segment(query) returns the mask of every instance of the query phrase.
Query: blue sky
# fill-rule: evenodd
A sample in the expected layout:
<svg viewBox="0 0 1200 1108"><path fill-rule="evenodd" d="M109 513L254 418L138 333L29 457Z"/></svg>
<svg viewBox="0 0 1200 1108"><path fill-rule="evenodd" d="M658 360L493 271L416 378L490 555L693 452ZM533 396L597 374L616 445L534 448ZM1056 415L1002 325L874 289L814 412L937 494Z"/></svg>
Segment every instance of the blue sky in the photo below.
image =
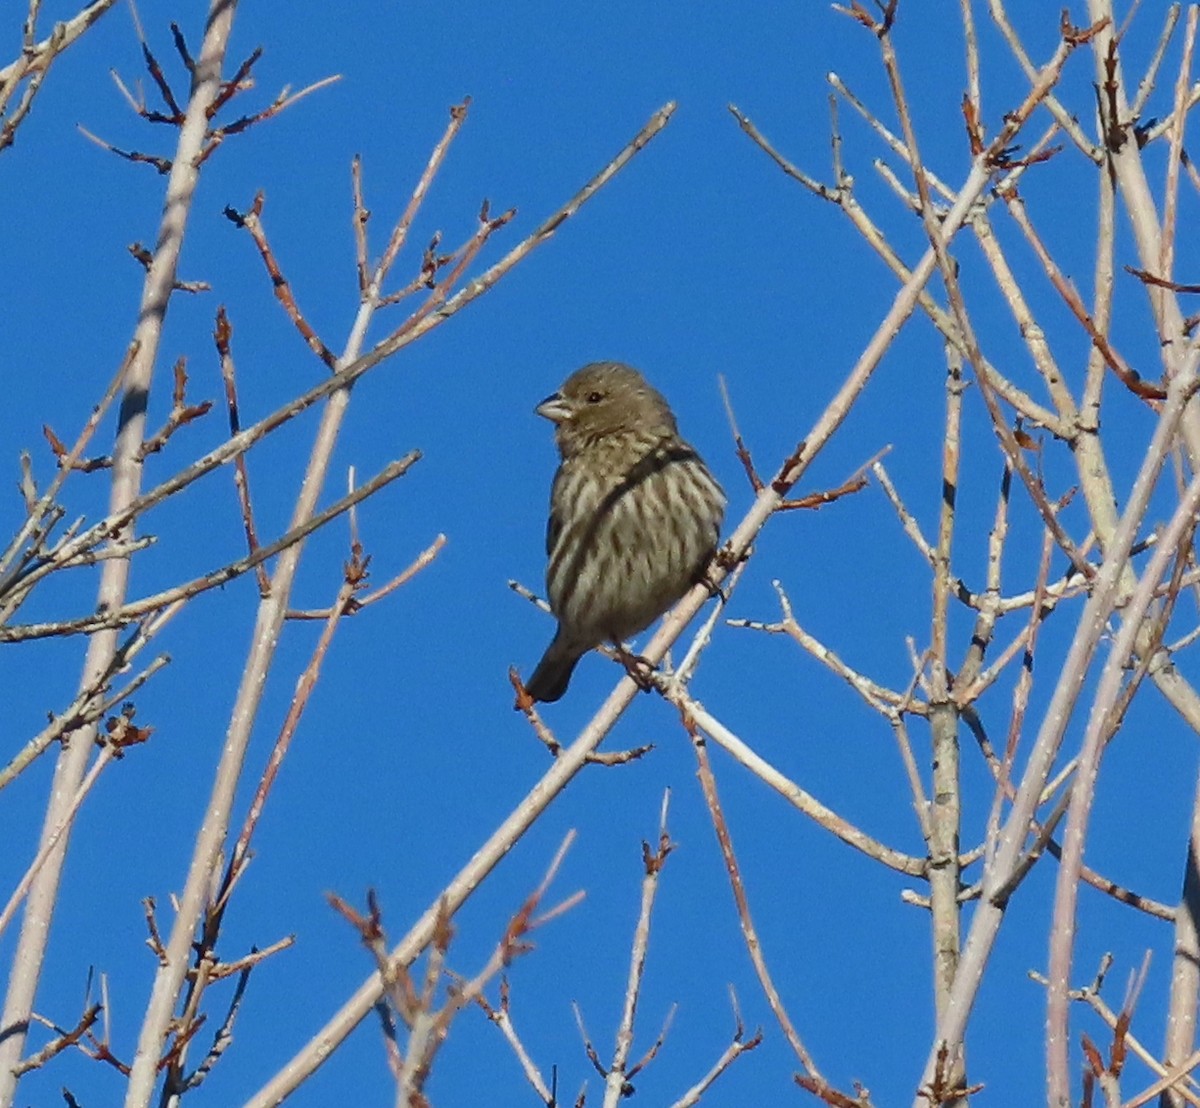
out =
<svg viewBox="0 0 1200 1108"><path fill-rule="evenodd" d="M874 39L823 4L752 4L698 15L661 6L354 4L297 3L239 9L231 58L266 47L246 109L336 72L344 79L221 149L203 175L180 271L214 291L172 303L151 422L168 411L170 362L187 354L193 402L222 395L210 335L218 303L230 311L246 423L321 380L324 373L277 306L253 245L220 214L266 192L264 222L300 304L330 347L340 349L357 306L349 195L349 160L362 154L375 257L445 124L448 106L470 94L473 106L395 273L405 282L433 231L453 245L470 234L481 199L519 213L484 256L492 261L576 191L669 99L680 103L671 125L594 202L481 301L365 378L356 389L325 500L417 446L423 462L360 510L360 529L380 583L443 532L450 541L433 566L392 598L344 624L258 834L255 860L229 915L220 953L229 959L294 932L297 945L254 972L232 1047L196 1099L237 1104L288 1059L371 968L354 934L324 903L328 889L359 905L373 886L398 937L543 771L547 757L511 704L508 666L530 672L553 626L506 586L510 577L540 588L546 495L555 460L550 428L532 408L580 363L610 357L638 364L672 401L683 428L727 488L734 523L753 499L732 449L716 381L723 374L762 472L772 471L811 425L891 304L895 281L837 212L786 179L739 130L725 108L733 101L793 160L828 181L828 70L892 120ZM512 971L515 1021L544 1071L557 1064L565 1103L586 1079L595 1104L602 1086L583 1055L569 1004L577 1000L602 1058L611 1050L639 897L641 840L655 838L662 791L671 789L672 854L657 904L635 1056L651 1043L669 1006L680 1005L666 1047L636 1083L642 1104L670 1103L711 1066L731 1034L727 982L767 1041L718 1082L706 1105L770 1104L790 1099L792 1059L753 980L684 732L669 705L639 696L608 745L657 744L640 764L583 772L460 914L449 964L472 975L571 827L580 833L554 891L587 890L583 904L545 929ZM149 167L117 161L78 134L76 122L120 147L168 153L174 138L131 115L106 72L145 82L129 14L121 5L59 63L1 168L7 213L0 332L8 392L0 458L15 476L17 451L30 449L43 480L52 472L41 424L69 439L101 392L132 332L142 273L124 247L153 241L163 182ZM179 890L245 655L257 594L249 577L195 602L162 637L174 663L137 697L138 722L155 726L154 741L109 770L78 824L38 1010L67 1025L77 1016L89 966L109 974L114 1052L130 1056L154 966L143 940L141 898ZM905 1103L919 1075L933 1024L927 916L899 900L907 883L839 844L714 749L719 783L768 960L799 1031L832 1083L865 1082L880 1105ZM845 686L785 639L722 627L693 688L715 715L795 780L875 836L914 854L924 851L892 735ZM788 590L800 621L860 670L901 689L911 676L905 637L929 640L929 577L876 486L846 501L769 523L728 615L776 620L775 578ZM1195 773L1195 744L1148 691L1106 760L1088 862L1167 903L1177 895ZM889 444L888 469L929 535L939 504L944 358L931 326L914 318L800 491L835 485ZM1041 1090L1043 995L1025 971L1043 968L1054 871L1045 861L1015 899L968 1040L973 1078L989 1085L981 1104L1034 1103ZM958 108L965 77L957 18L904 3L896 40L927 162L950 184L963 180L969 160ZM237 558L245 545L230 475L219 471L143 522L160 542L134 565L134 596ZM1158 1047L1171 932L1085 890L1076 975L1083 985L1103 950L1116 953L1110 1004L1147 948L1156 951L1135 1030ZM500 1035L473 1011L456 1022L429 1089L435 1104L534 1104ZM1030 213L1086 296L1090 292L1093 178L1071 151L1026 179ZM7 648L0 656L10 739L15 745L72 698L84 644L75 640ZM1002 459L977 394L968 394L956 572L979 584ZM390 1105L394 1098L375 1021L368 1021L292 1102L301 1105ZM310 413L247 458L262 534L285 528L316 421ZM975 248L964 241L958 257L985 352L1039 399L1045 395ZM882 149L843 106L845 157L861 198L911 263L925 239L870 166ZM287 627L249 759L261 766L319 630L312 623ZM47 760L5 793L4 888L25 870L52 767ZM65 1084L87 1105L116 1102L120 1077L74 1054L22 1084L21 1103L52 1104ZM1087 348L1002 217L996 223L1069 370L1079 375ZM317 608L335 596L348 539L339 523L309 542L293 602ZM615 671L591 657L546 720L569 741L612 688ZM1152 416L1112 388L1106 415L1116 479L1126 489ZM1025 91L1018 71L980 14L990 130ZM1029 588L1041 540L1034 512L1018 490L1005 587ZM1159 372L1141 292L1125 278L1117 334L1146 375ZM223 417L214 413L149 462L148 482L167 476L222 439ZM978 842L992 792L984 765L964 735L965 846ZM140 13L153 48L182 90L166 24L174 16L196 44L200 15L147 2ZM95 586L86 570L29 605L29 620L87 611ZM1044 704L1076 614L1048 624L1034 707ZM1035 58L1054 49L1057 18L1024 4L1022 28ZM67 504L93 519L108 497L104 475L73 478ZM1090 119L1091 59L1081 53L1068 68L1068 103ZM1056 495L1073 483L1068 457L1046 446L1047 484ZM1158 31L1142 15L1126 45L1134 74ZM1004 734L1009 685L987 702L991 729ZM962 656L972 620L954 612L952 657ZM1106 1044L1106 1029L1079 1010L1074 1026ZM46 4L46 25L70 6ZM379 320L372 342L401 320Z"/></svg>

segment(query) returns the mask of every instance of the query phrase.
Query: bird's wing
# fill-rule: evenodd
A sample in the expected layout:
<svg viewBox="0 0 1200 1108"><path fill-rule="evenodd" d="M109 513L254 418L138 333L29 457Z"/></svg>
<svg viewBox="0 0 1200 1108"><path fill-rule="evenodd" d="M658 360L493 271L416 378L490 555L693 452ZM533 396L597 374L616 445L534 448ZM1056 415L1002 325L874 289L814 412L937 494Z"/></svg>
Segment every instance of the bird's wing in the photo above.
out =
<svg viewBox="0 0 1200 1108"><path fill-rule="evenodd" d="M548 557L552 554L564 527L564 522L562 511L565 506L561 502L561 498L557 495L559 487L563 480L563 471L561 466L556 474L552 485L546 535L546 550Z"/></svg>

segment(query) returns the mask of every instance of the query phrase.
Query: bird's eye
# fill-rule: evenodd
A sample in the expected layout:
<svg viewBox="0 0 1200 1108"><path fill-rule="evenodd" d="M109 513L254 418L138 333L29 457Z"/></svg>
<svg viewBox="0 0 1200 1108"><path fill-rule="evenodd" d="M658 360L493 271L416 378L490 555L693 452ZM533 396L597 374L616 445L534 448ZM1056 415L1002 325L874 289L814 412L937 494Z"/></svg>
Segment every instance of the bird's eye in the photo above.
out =
<svg viewBox="0 0 1200 1108"><path fill-rule="evenodd" d="M599 391L592 391L587 395L586 399L589 404L594 404L600 402L603 398L603 394Z"/></svg>

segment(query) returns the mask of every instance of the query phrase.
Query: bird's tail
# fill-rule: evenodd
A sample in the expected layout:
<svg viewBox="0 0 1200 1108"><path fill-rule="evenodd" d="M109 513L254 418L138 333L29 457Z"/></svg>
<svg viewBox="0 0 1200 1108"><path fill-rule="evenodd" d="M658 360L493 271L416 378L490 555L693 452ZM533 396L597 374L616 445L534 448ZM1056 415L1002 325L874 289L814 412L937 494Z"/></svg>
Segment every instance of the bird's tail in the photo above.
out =
<svg viewBox="0 0 1200 1108"><path fill-rule="evenodd" d="M578 647L566 640L560 630L550 644L526 685L527 690L534 701L553 702L561 698L566 690L575 667L583 653Z"/></svg>

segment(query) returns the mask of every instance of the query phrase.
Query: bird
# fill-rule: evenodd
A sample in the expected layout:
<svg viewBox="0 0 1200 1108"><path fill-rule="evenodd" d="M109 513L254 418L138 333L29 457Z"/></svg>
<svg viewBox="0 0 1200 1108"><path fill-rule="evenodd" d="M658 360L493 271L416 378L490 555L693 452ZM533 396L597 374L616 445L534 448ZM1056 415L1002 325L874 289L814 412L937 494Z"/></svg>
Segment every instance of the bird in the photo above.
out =
<svg viewBox="0 0 1200 1108"><path fill-rule="evenodd" d="M608 641L628 660L623 643L647 627L704 577L717 548L726 502L725 493L695 449L679 435L676 419L666 399L634 368L615 360L584 364L534 410L553 423L561 460L552 482L546 538L548 603L557 621L557 631L525 687L533 701L552 702L562 697L581 656Z"/></svg>

